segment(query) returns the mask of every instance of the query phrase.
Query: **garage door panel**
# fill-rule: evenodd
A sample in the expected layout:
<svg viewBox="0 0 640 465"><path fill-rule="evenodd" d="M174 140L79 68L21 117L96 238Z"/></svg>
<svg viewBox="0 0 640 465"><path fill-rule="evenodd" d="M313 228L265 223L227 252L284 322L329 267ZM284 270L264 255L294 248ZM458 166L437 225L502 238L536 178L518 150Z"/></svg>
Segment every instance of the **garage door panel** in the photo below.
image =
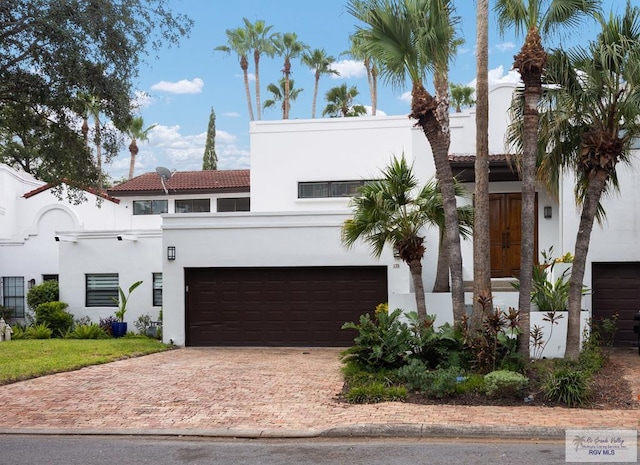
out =
<svg viewBox="0 0 640 465"><path fill-rule="evenodd" d="M184 272L188 287L186 325L187 345L328 346L348 346L353 342L354 332L340 329L345 321L357 321L362 313L373 311L376 305L387 300L386 267L284 267L280 268L222 268L188 269Z"/></svg>

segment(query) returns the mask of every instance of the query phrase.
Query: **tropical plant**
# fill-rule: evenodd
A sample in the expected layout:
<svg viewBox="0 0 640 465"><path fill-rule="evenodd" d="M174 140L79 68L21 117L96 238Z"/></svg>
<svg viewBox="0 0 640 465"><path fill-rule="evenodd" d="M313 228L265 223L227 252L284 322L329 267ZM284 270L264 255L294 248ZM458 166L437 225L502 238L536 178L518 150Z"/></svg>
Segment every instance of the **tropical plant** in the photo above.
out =
<svg viewBox="0 0 640 465"><path fill-rule="evenodd" d="M249 48L253 50L254 62L255 88L255 94L256 108L258 120L261 120L260 73L259 63L263 53L272 58L275 52L274 41L278 34L271 33L272 26L267 26L264 20L257 20L252 24L247 18L243 18L245 29L249 43Z"/></svg>
<svg viewBox="0 0 640 465"><path fill-rule="evenodd" d="M129 146L130 158L130 164L129 168L128 179L132 179L134 173L136 156L140 152L136 141L144 142L149 140L149 132L155 128L158 124L153 124L145 128L144 127L144 119L140 116L133 117L130 124L126 131L128 136L131 138L131 142Z"/></svg>
<svg viewBox="0 0 640 465"><path fill-rule="evenodd" d="M246 30L242 28L238 28L234 29L227 29L225 33L227 37L227 45L218 46L214 49L228 53L234 52L238 57L240 66L243 73L244 86L250 121L254 121L254 117L248 73L248 60L247 55L250 51L251 45L250 39Z"/></svg>
<svg viewBox="0 0 640 465"><path fill-rule="evenodd" d="M522 118L521 168L522 182L521 244L519 308L525 326L529 324L531 277L534 260L536 173L539 113L538 108L542 92L542 76L547 65L548 55L542 43L541 35L547 35L564 27L577 27L582 18L598 14L601 0L497 0L495 4L500 32L513 28L517 35L527 33L521 50L514 58L514 69L518 71L524 84L524 104ZM520 346L521 352L525 357L529 357L528 337L524 337Z"/></svg>
<svg viewBox="0 0 640 465"><path fill-rule="evenodd" d="M468 107L473 105L477 102L473 97L475 90L473 87L466 86L459 84L455 84L451 83L450 86L451 101L452 101L456 113L460 113L463 107Z"/></svg>
<svg viewBox="0 0 640 465"><path fill-rule="evenodd" d="M364 115L366 114L366 109L363 105L355 104L354 100L359 94L359 93L355 85L348 88L346 83L329 90L325 96L327 104L322 114L324 116L328 115L331 117L352 117Z"/></svg>
<svg viewBox="0 0 640 465"><path fill-rule="evenodd" d="M544 330L536 324L530 331L531 346L533 347L533 358L538 359L542 358L545 349L552 337L554 326L558 324L558 320L563 318L563 315L558 313L555 311L549 311L542 317L543 321L548 322L550 327L548 336L546 340L544 338Z"/></svg>
<svg viewBox="0 0 640 465"><path fill-rule="evenodd" d="M78 325L71 331L67 337L70 339L104 339L110 337L99 325L95 323L90 324Z"/></svg>
<svg viewBox="0 0 640 465"><path fill-rule="evenodd" d="M299 40L296 33L284 33L274 37L273 42L276 54L284 58L283 73L285 81L283 102L284 106L284 115L283 119L289 119L290 99L290 86L291 64L292 59L300 57L308 48L306 44Z"/></svg>
<svg viewBox="0 0 640 465"><path fill-rule="evenodd" d="M302 56L302 62L314 71L314 90L312 104L312 118L315 118L316 114L316 106L319 82L321 75L339 75L340 73L331 67L335 60L334 56L327 55L326 50L317 48L310 51L304 52Z"/></svg>
<svg viewBox="0 0 640 465"><path fill-rule="evenodd" d="M62 337L68 332L73 325L73 315L66 311L68 304L64 302L56 301L39 304L35 310L36 317L35 322L36 325L44 325L51 330L53 335L57 337Z"/></svg>
<svg viewBox="0 0 640 465"><path fill-rule="evenodd" d="M53 334L53 330L49 328L46 323L42 323L34 326L29 326L24 332L22 338L27 339L50 339Z"/></svg>
<svg viewBox="0 0 640 465"><path fill-rule="evenodd" d="M460 41L455 37L458 18L454 16L453 1L413 2L397 0L350 0L347 8L352 15L364 23L355 33L366 56L373 57L380 68L380 76L397 87L403 86L408 76L412 86L411 117L423 131L432 149L436 170L436 175L442 192L445 214L446 247L450 255L449 264L451 273L453 314L456 321L462 321L465 314L465 307L462 271L462 260L454 184L449 158L450 135L448 97L448 65ZM435 97L428 92L424 83L428 73L432 71L435 87Z"/></svg>
<svg viewBox="0 0 640 465"><path fill-rule="evenodd" d="M285 88L285 81L283 77L279 81L278 85L272 83L267 86L267 90L271 93L271 98L264 101L264 110L276 106L277 102L281 102L282 118L285 119L285 104L284 100ZM295 88L295 80L289 80L289 101L291 102L295 101L303 89L299 89Z"/></svg>
<svg viewBox="0 0 640 465"><path fill-rule="evenodd" d="M118 287L119 295L119 299L112 298L118 304L119 308L115 313L116 318L121 322L124 322L124 317L126 313L127 309L127 304L130 296L133 291L143 283L143 281L137 281L130 286L126 295L121 287Z"/></svg>
<svg viewBox="0 0 640 465"><path fill-rule="evenodd" d="M90 93L78 93L78 99L83 107L82 112L83 125L82 125L81 129L86 146L88 147L88 136L89 130L88 121L89 117L93 118L94 128L93 140L96 151L96 165L99 175L102 171L102 124L100 120L100 115L103 110L104 104L97 96Z"/></svg>
<svg viewBox="0 0 640 465"><path fill-rule="evenodd" d="M351 47L345 54L350 56L356 60L361 60L366 71L371 103L371 115L376 117L377 109L377 89L378 67L375 59L368 55L364 49L362 39L356 34L352 34L350 37Z"/></svg>
<svg viewBox="0 0 640 465"><path fill-rule="evenodd" d="M580 318L583 282L591 232L596 218L602 218L603 212L600 202L604 193L617 187L616 167L631 160L632 143L640 136L640 7L633 7L628 3L624 15L620 17L611 16L607 21L601 20L601 33L586 47L578 47L567 52L558 49L551 54L544 81L550 86L545 88L540 128L540 143L546 147L542 164L562 167L576 174L576 199L582 207L575 245L575 253L569 285L568 324L566 358L577 360L580 350Z"/></svg>
<svg viewBox="0 0 640 465"><path fill-rule="evenodd" d="M559 402L565 404L570 407L582 406L588 402L590 394L588 374L578 369L565 367L560 367L552 370L543 382L542 390L546 399L553 402Z"/></svg>

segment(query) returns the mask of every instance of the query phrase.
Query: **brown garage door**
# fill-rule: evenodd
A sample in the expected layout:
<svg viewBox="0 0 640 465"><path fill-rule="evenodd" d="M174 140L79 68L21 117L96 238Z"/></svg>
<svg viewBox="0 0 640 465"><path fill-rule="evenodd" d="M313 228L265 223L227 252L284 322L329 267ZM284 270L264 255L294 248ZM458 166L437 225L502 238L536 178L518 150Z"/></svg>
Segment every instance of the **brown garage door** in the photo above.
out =
<svg viewBox="0 0 640 465"><path fill-rule="evenodd" d="M637 346L637 336L633 331L633 315L640 310L640 262L626 262L624 263L593 263L592 268L592 282L593 292L592 301L594 318L611 318L616 312L619 316L618 321L618 329L614 343L618 346Z"/></svg>
<svg viewBox="0 0 640 465"><path fill-rule="evenodd" d="M354 330L340 330L344 322L358 320L361 314L373 311L376 305L388 300L387 289L386 267L279 267L275 268L199 268L186 270L187 295L186 300L186 344L192 346L350 346L353 342Z"/></svg>

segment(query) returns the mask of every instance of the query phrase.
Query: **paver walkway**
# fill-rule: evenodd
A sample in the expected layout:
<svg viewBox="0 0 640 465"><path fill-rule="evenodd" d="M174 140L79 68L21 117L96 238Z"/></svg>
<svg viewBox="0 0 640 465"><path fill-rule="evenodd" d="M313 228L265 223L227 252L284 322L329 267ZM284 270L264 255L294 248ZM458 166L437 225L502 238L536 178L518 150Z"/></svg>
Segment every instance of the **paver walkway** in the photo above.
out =
<svg viewBox="0 0 640 465"><path fill-rule="evenodd" d="M339 434L364 434L373 430L380 433L401 434L404 428L449 434L479 431L509 433L554 430L569 428L610 428L640 429L640 410L602 410L541 407L493 407L407 404L396 402L367 405L350 405L335 400L342 387L338 349L269 348L265 349L208 348L204 349L185 348L39 378L0 387L0 397L3 401L0 428L1 432L48 432L154 433L217 434L226 432L230 435L314 435L333 431ZM624 374L633 386L634 403L640 395L640 358L635 349L616 353L616 359L625 366Z"/></svg>

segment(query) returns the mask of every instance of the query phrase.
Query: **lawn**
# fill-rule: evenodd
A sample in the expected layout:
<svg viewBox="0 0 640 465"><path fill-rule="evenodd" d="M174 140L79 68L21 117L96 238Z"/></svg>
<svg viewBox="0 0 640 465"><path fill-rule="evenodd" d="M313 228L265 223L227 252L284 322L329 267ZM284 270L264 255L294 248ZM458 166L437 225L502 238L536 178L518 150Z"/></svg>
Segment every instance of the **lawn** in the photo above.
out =
<svg viewBox="0 0 640 465"><path fill-rule="evenodd" d="M0 342L0 385L8 384L14 382L45 375L78 369L87 366L111 362L121 359L149 354L170 349L170 347L156 340L147 338L119 338L117 339L83 340L63 339L19 340Z"/></svg>

